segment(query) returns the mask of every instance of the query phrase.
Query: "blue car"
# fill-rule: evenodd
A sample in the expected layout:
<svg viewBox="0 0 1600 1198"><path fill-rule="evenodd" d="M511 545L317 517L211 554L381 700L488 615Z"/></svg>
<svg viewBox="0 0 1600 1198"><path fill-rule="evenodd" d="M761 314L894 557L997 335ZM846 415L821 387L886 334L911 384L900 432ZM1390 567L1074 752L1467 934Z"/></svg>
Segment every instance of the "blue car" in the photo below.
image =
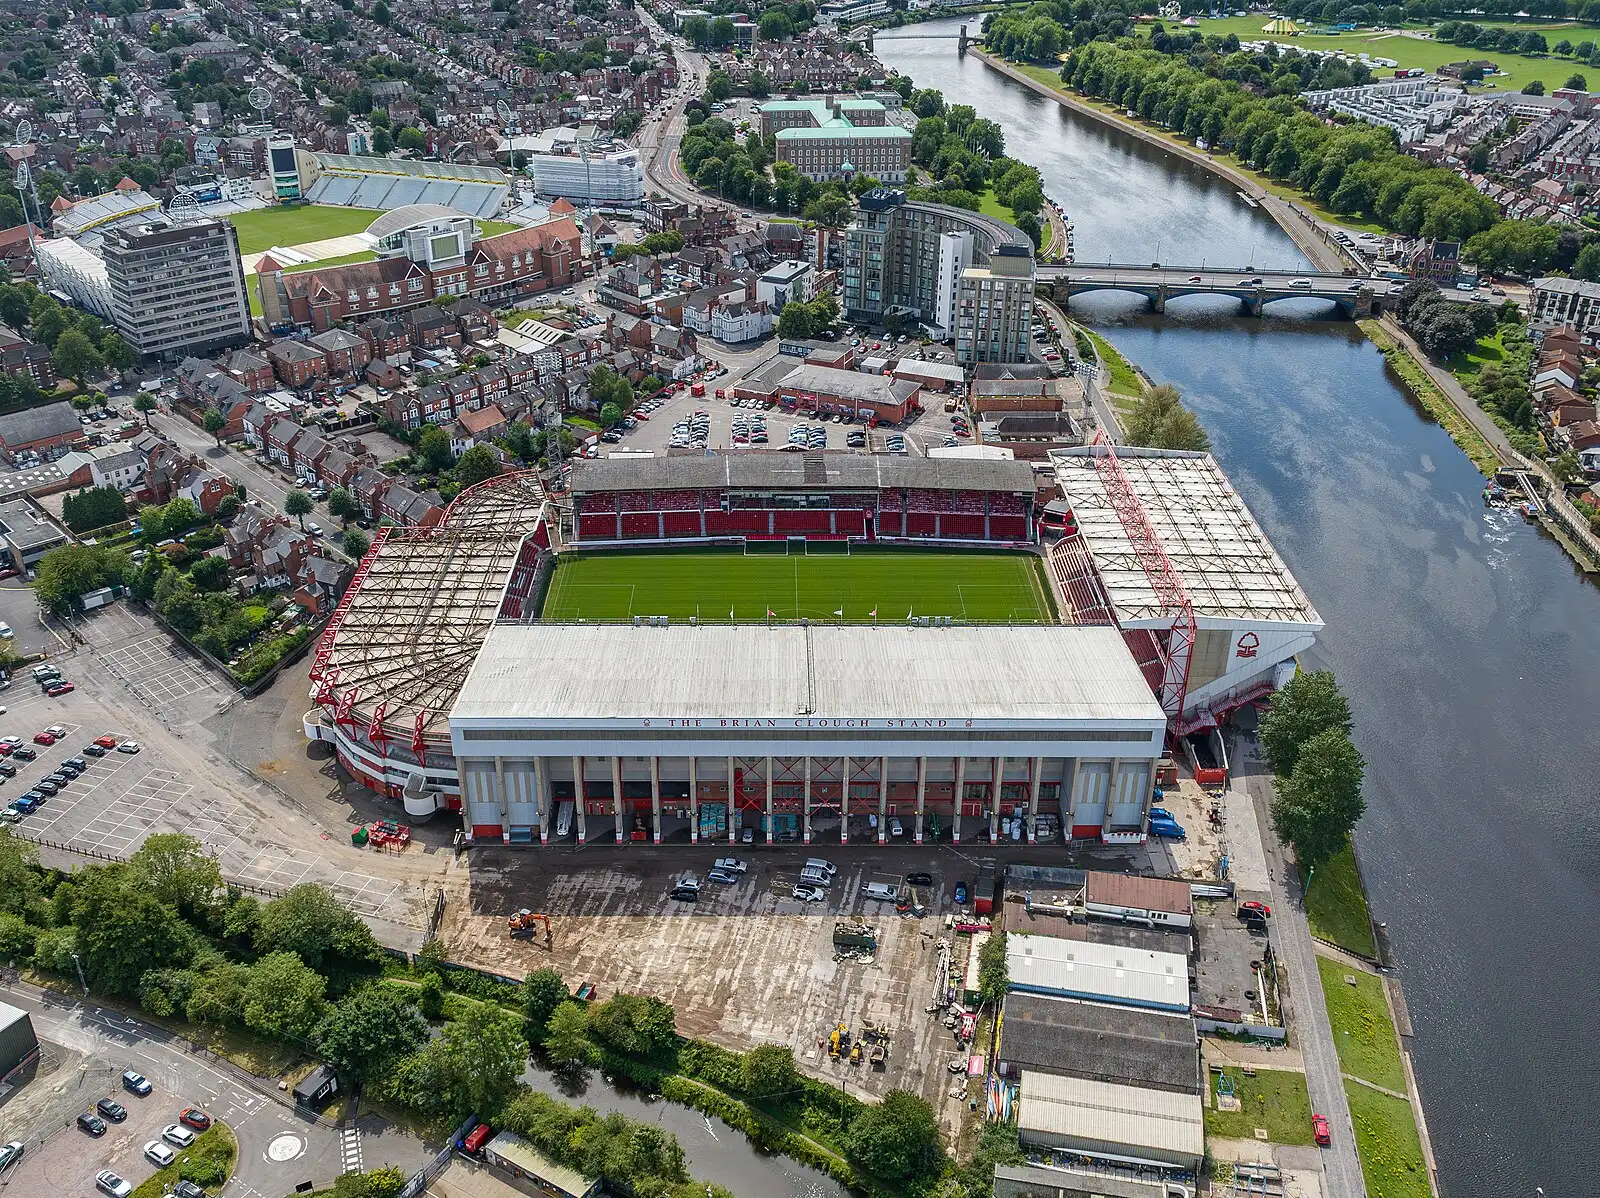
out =
<svg viewBox="0 0 1600 1198"><path fill-rule="evenodd" d="M954 901L958 906L966 903L967 899L967 884L963 881L958 881L955 886L953 895Z"/></svg>
<svg viewBox="0 0 1600 1198"><path fill-rule="evenodd" d="M1170 811L1162 807L1154 806L1149 809L1149 819L1154 820L1160 819L1175 822L1175 818Z"/></svg>
<svg viewBox="0 0 1600 1198"><path fill-rule="evenodd" d="M1149 834L1157 838L1181 840L1186 838L1185 829L1174 820L1153 818L1149 822Z"/></svg>

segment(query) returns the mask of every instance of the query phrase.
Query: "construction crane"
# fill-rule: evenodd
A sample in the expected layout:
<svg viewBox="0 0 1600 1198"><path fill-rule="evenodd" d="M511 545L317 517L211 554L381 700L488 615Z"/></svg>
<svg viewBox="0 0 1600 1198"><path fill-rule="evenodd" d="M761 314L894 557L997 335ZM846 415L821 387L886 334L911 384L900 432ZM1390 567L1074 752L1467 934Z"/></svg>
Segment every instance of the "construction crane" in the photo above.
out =
<svg viewBox="0 0 1600 1198"><path fill-rule="evenodd" d="M546 949L553 949L553 936L551 928L550 918L547 914L531 912L527 909L522 909L508 917L508 933L511 938L532 940L536 938L538 929L542 924Z"/></svg>
<svg viewBox="0 0 1600 1198"><path fill-rule="evenodd" d="M1183 735L1182 717L1197 627L1192 602L1145 509L1116 458L1113 445L1100 428L1090 445L1100 451L1094 455L1096 469L1112 506L1150 584L1162 617L1172 619L1164 647L1153 630L1123 630L1167 715L1172 734ZM1146 639L1149 645L1142 654L1134 640Z"/></svg>

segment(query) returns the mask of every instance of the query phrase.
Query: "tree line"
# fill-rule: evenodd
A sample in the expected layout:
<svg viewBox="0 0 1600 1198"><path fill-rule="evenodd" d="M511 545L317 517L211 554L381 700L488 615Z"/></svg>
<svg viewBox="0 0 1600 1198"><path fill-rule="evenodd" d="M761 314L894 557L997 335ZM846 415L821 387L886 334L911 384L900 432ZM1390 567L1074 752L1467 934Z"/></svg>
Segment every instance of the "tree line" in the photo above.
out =
<svg viewBox="0 0 1600 1198"><path fill-rule="evenodd" d="M1277 793L1271 809L1277 835L1293 846L1300 866L1308 874L1343 850L1366 807L1362 791L1365 763L1351 739L1352 722L1348 700L1339 690L1331 671L1300 672L1272 697L1270 708L1261 720L1259 737L1264 756L1276 775Z"/></svg>
<svg viewBox="0 0 1600 1198"><path fill-rule="evenodd" d="M1135 112L1144 119L1231 153L1243 162L1305 192L1336 213L1367 217L1406 235L1463 241L1498 222L1497 206L1449 168L1428 166L1400 152L1393 131L1363 124L1330 126L1287 96L1261 97L1240 84L1151 51L1096 41L1073 50L1062 70L1062 79L1081 92Z"/></svg>

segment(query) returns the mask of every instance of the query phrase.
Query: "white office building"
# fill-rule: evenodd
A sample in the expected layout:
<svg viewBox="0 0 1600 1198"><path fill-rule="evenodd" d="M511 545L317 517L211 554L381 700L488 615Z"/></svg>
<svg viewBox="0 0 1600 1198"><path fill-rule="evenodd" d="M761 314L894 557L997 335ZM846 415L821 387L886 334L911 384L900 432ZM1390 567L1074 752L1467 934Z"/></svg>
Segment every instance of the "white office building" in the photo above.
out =
<svg viewBox="0 0 1600 1198"><path fill-rule="evenodd" d="M973 264L973 239L970 231L956 231L942 234L939 239L939 261L934 310L930 324L936 339L952 338L955 333L963 272Z"/></svg>

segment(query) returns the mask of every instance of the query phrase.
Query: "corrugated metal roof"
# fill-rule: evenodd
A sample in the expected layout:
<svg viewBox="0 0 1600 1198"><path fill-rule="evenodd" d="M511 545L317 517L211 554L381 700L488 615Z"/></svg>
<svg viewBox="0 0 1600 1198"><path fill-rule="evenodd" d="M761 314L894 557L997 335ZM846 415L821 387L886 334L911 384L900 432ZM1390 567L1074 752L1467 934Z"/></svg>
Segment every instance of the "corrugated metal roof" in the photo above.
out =
<svg viewBox="0 0 1600 1198"><path fill-rule="evenodd" d="M1091 870L1086 876L1086 896L1088 903L1176 913L1187 915L1193 913L1192 895L1188 884L1181 881Z"/></svg>
<svg viewBox="0 0 1600 1198"><path fill-rule="evenodd" d="M1013 990L1098 1000L1145 1008L1187 1011L1190 1002L1187 959L1178 954L1044 936L1013 934L1007 938L1007 968Z"/></svg>
<svg viewBox="0 0 1600 1198"><path fill-rule="evenodd" d="M1322 627L1322 620L1213 457L1205 453L1118 447L1115 459L1147 513L1151 525L1189 594L1196 616L1230 620L1278 621ZM1086 446L1051 451L1057 479L1074 513L1105 590L1124 626L1147 621L1164 627L1170 623L1108 494L1095 460L1104 450Z"/></svg>
<svg viewBox="0 0 1600 1198"><path fill-rule="evenodd" d="M452 720L511 719L535 723L674 718L953 719L994 723L1100 721L1137 727L1161 726L1165 716L1115 628L1067 626L994 626L930 629L889 626L717 625L654 627L623 625L503 625L492 629L452 711Z"/></svg>
<svg viewBox="0 0 1600 1198"><path fill-rule="evenodd" d="M1029 1071L1022 1078L1018 1126L1024 1137L1030 1130L1062 1138L1089 1149L1102 1145L1111 1150L1122 1149L1126 1155L1156 1154L1156 1158L1192 1158L1197 1162L1204 1154L1203 1110L1201 1096Z"/></svg>
<svg viewBox="0 0 1600 1198"><path fill-rule="evenodd" d="M621 460L603 458L575 463L569 484L574 495L605 492L667 489L818 490L805 464L819 458L828 474L824 487L872 489L900 487L935 490L963 490L1033 494L1034 483L1032 467L1022 462L843 453L791 454L774 451L754 451L733 455Z"/></svg>
<svg viewBox="0 0 1600 1198"><path fill-rule="evenodd" d="M597 1186L597 1180L585 1177L577 1171L551 1161L526 1140L509 1132L499 1132L486 1147L486 1154L491 1157L498 1157L558 1188L562 1193L581 1198Z"/></svg>
<svg viewBox="0 0 1600 1198"><path fill-rule="evenodd" d="M1104 1004L1013 992L1006 997L1001 1025L1000 1060L1021 1071L1036 1070L1090 1078L1095 1080L1195 1093L1200 1091L1200 1062L1194 1021L1186 1015L1134 1010Z"/></svg>

